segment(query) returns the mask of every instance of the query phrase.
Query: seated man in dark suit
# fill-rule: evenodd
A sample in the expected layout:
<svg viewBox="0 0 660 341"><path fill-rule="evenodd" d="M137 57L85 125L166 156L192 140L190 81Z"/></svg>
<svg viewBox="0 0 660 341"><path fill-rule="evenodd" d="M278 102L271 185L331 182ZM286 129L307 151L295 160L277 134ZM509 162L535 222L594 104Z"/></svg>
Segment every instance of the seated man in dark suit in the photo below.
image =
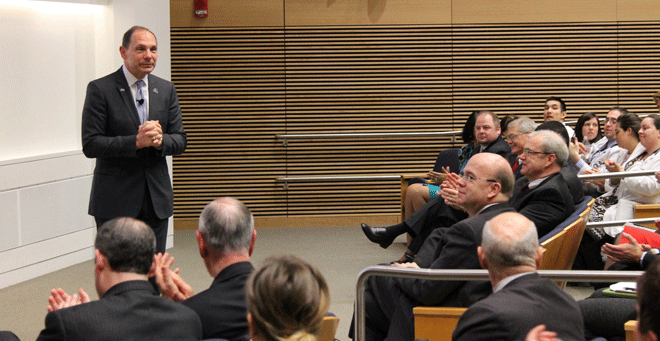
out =
<svg viewBox="0 0 660 341"><path fill-rule="evenodd" d="M637 302L639 314L638 313L637 324L635 328L634 335L636 341L657 341L660 337L660 261L657 260L652 263L644 274L637 280Z"/></svg>
<svg viewBox="0 0 660 341"><path fill-rule="evenodd" d="M201 213L196 234L200 254L209 274L214 278L211 287L195 295L190 286L184 282L178 274L170 270L173 260L167 255L157 255L156 281L163 295L192 309L201 317L204 339L220 338L232 341L249 340L249 332L245 286L250 275L254 269L250 260L256 238L253 217L249 209L240 201L230 197L221 197L208 204Z"/></svg>
<svg viewBox="0 0 660 341"><path fill-rule="evenodd" d="M411 256L416 253L428 234L415 228L417 220L426 215L426 210L411 216L421 208L425 208L425 202L442 200L438 195L440 187L417 184L412 184L405 193L404 202L406 218L405 222L393 226L388 229L387 238L379 243L381 247L387 248L398 235L408 232L412 236L424 235L412 244L412 249L407 252L401 260L404 260L406 254L411 261ZM500 120L496 114L490 111L483 111L476 113L473 133L476 146L472 156L481 153L493 153L506 157L511 151L509 145L501 136ZM459 210L454 210L449 207L439 207L440 213L434 211L434 215L442 214L445 218L442 226L447 227L467 217L465 213ZM362 228L369 238L368 230L370 226L362 223ZM441 175L431 171L429 175L437 179Z"/></svg>
<svg viewBox="0 0 660 341"><path fill-rule="evenodd" d="M518 212L532 221L535 225L539 236L544 236L567 218L575 211L574 200L570 192L568 184L561 175L560 171L568 156L568 149L566 144L560 136L553 132L545 130L530 133L523 152L520 156L522 161L521 172L524 176L516 181L512 198L509 202Z"/></svg>
<svg viewBox="0 0 660 341"><path fill-rule="evenodd" d="M543 236L569 217L575 211L574 200L571 194L567 183L561 175L560 171L568 156L568 149L566 144L559 135L550 131L545 130L530 133L521 157L521 173L525 176L516 181L512 198L508 201L516 210L534 222L538 230L538 235ZM393 231L397 231L401 226L414 237L409 247L410 251L417 252L426 239L434 229L449 226L462 218L465 213L450 201L448 205L442 196L431 201L402 223L385 228L374 228L367 226L363 226L363 231L371 241L376 242L383 246L389 246L396 236L392 237ZM522 189L529 183L523 192Z"/></svg>
<svg viewBox="0 0 660 341"><path fill-rule="evenodd" d="M54 289L49 300L48 313L45 320L46 328L42 330L37 340L163 340L199 340L202 335L202 326L196 313L187 307L177 304L159 296L147 279L153 264L156 240L153 230L143 222L132 218L115 218L103 224L98 230L95 243L95 282L99 300L90 302L88 295L81 289L78 295L68 295L61 289Z"/></svg>
<svg viewBox="0 0 660 341"><path fill-rule="evenodd" d="M412 263L394 264L394 266L437 269L480 269L476 249L481 243L481 233L485 221L500 213L514 210L507 204L513 185L513 176L510 166L504 158L498 155L489 153L481 153L472 157L464 169L463 176L458 180L459 188L456 200L459 205L467 211L470 217L453 225L449 228L434 230ZM414 338L413 316L412 307L423 305L434 306L461 306L466 307L491 293L490 285L486 282L439 281L375 276L369 278L365 295L366 323L366 340L410 340Z"/></svg>
<svg viewBox="0 0 660 341"><path fill-rule="evenodd" d="M554 331L561 340L584 340L584 335L580 311L574 299L558 287L554 282L539 277L536 271L541 262L543 253L539 244L535 226L530 220L517 213L503 213L489 220L484 226L481 246L477 250L480 263L483 268L488 270L493 289L493 294L471 306L461 317L452 336L453 341L504 340L524 340L530 330L540 324L546 325L547 329Z"/></svg>

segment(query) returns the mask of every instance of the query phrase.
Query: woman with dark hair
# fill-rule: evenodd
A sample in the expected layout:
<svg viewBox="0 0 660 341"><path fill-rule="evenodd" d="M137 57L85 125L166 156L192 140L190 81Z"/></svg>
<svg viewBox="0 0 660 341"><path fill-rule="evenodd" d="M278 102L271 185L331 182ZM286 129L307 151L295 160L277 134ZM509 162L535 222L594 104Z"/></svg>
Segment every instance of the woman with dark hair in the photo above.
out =
<svg viewBox="0 0 660 341"><path fill-rule="evenodd" d="M246 286L246 293L248 308L248 320L252 341L316 341L321 329L323 319L327 312L330 303L330 299L328 286L323 276L315 267L292 255L271 257L267 259L262 267L253 273Z"/></svg>
<svg viewBox="0 0 660 341"><path fill-rule="evenodd" d="M577 137L578 141L584 144L584 146L588 148L588 146L594 143L602 138L601 127L600 122L596 114L588 112L584 114L578 119L575 130L575 137Z"/></svg>

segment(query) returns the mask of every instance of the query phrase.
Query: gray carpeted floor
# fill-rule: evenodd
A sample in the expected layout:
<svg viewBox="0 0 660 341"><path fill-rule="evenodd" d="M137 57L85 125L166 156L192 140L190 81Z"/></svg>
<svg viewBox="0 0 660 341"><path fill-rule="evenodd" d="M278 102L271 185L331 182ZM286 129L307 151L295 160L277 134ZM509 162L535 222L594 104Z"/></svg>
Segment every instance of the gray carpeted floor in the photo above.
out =
<svg viewBox="0 0 660 341"><path fill-rule="evenodd" d="M254 267L259 267L264 259L272 255L283 254L294 254L317 266L323 273L330 287L332 301L330 310L340 318L340 322L337 333L337 340L348 340L347 334L353 311L353 305L357 275L364 267L398 259L404 250L403 235L389 248L385 250L367 240L357 225L353 228L281 228L259 229L253 257ZM35 340L43 326L49 292L53 287L60 287L71 293L76 292L82 286L94 299L98 299L94 289L93 270L93 261L89 261L7 288L0 290L0 317L0 330L10 330L17 334L21 340ZM175 257L175 266L180 268L182 277L198 292L208 287L212 280L206 271L198 253L193 231L175 231L175 246L168 251ZM568 288L569 293L578 300L585 297L593 290L589 288Z"/></svg>

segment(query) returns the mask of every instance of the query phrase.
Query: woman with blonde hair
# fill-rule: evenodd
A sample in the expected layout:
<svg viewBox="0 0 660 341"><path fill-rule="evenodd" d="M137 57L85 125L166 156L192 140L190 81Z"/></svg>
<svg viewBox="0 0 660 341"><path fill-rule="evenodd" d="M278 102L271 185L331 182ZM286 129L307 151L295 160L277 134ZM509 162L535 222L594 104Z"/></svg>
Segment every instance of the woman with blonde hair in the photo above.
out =
<svg viewBox="0 0 660 341"><path fill-rule="evenodd" d="M266 260L262 268L254 272L247 284L248 321L250 328L252 341L316 341L317 337L320 332L323 319L328 309L330 302L328 286L323 276L315 267L292 255L272 257Z"/></svg>

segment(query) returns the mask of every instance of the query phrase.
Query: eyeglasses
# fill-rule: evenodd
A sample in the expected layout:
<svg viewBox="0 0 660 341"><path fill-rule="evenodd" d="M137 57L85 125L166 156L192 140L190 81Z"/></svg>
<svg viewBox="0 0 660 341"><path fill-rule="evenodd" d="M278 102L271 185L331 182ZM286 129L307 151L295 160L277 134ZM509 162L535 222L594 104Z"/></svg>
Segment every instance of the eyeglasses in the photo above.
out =
<svg viewBox="0 0 660 341"><path fill-rule="evenodd" d="M527 155L525 156L534 155L542 154L546 155L551 154L555 154L553 153L549 153L543 152L533 151L529 149L524 149L523 154Z"/></svg>
<svg viewBox="0 0 660 341"><path fill-rule="evenodd" d="M506 141L509 141L514 139L521 135L525 135L529 133L521 133L519 134L510 134L507 136L506 136L502 138Z"/></svg>
<svg viewBox="0 0 660 341"><path fill-rule="evenodd" d="M463 173L460 173L459 175L462 180L466 182L472 183L477 180L484 180L488 182L492 182L497 183L497 180L484 178L478 178L471 175L467 175Z"/></svg>

